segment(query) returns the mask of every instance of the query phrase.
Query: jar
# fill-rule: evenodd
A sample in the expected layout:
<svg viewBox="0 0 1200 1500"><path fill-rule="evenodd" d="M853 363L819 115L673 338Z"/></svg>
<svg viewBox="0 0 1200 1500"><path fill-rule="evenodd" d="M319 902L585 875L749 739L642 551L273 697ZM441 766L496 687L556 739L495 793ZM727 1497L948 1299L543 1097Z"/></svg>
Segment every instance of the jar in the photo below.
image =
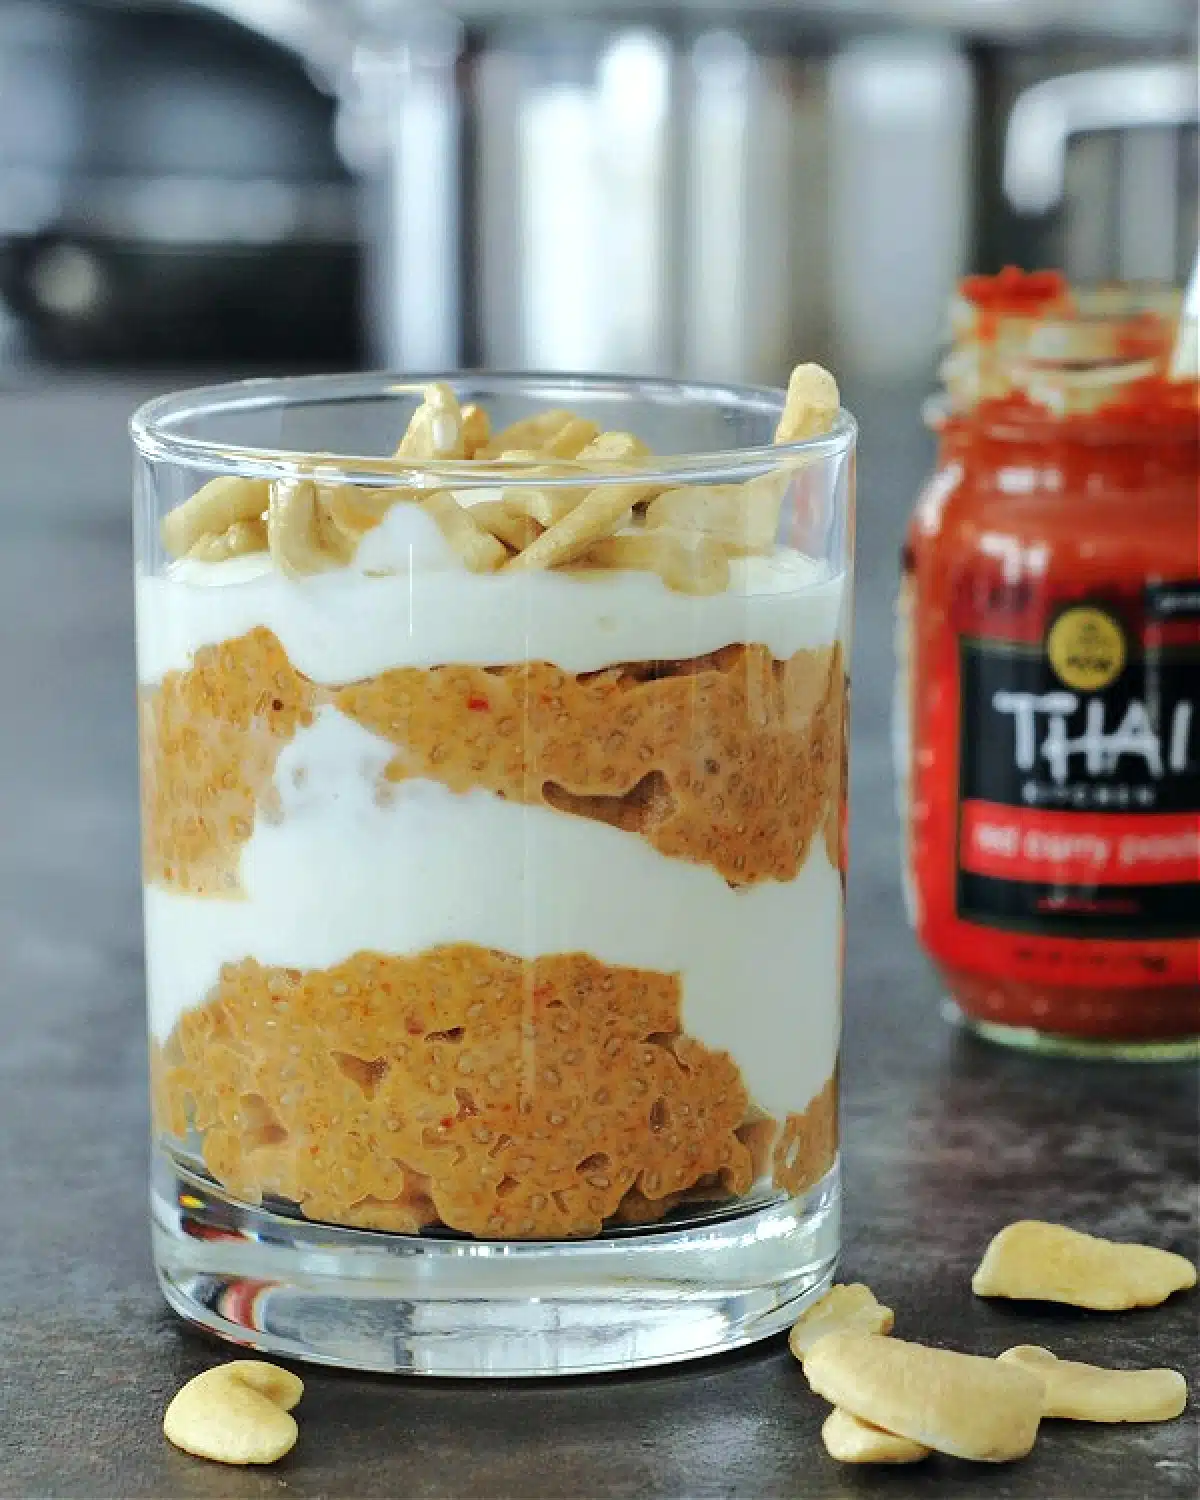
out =
<svg viewBox="0 0 1200 1500"><path fill-rule="evenodd" d="M228 1339L275 1353L370 1369L464 1375L577 1373L657 1363L731 1347L783 1329L831 1280L838 1246L836 1079L841 997L848 618L855 425L832 398L816 435L773 443L784 393L638 380L471 376L410 385L376 375L255 382L169 396L135 416L138 640L147 984L153 1088L154 1254L166 1299L188 1319Z"/></svg>
<svg viewBox="0 0 1200 1500"><path fill-rule="evenodd" d="M917 502L903 556L898 628L897 742L907 898L916 933L961 1017L987 1037L1027 1047L1144 1058L1194 1054L1200 1027L1200 509L1197 386L1166 378L1178 301L1119 288L1074 295L1057 274L1009 272L965 281L954 309L952 350L944 365L946 396L930 410L939 445L936 471Z"/></svg>

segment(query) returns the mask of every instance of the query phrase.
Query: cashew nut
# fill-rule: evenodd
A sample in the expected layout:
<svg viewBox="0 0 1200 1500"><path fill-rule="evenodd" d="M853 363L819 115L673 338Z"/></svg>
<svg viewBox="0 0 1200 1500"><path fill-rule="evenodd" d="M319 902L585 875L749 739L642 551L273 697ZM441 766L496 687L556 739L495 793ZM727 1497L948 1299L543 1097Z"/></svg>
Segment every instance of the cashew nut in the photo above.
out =
<svg viewBox="0 0 1200 1500"><path fill-rule="evenodd" d="M698 535L683 537L663 531L650 532L643 531L612 536L591 544L578 560L580 565L608 569L627 569L656 572L668 588L676 592L698 596L720 593L728 586L730 572L727 556L717 543L706 537Z"/></svg>
<svg viewBox="0 0 1200 1500"><path fill-rule="evenodd" d="M818 1340L833 1332L847 1332L885 1335L891 1332L895 1322L893 1310L879 1303L869 1288L862 1284L835 1285L817 1302L803 1311L789 1334L789 1346L792 1353L801 1362Z"/></svg>
<svg viewBox="0 0 1200 1500"><path fill-rule="evenodd" d="M530 571L559 567L580 557L592 544L609 536L626 522L631 507L649 491L647 486L632 484L595 487L564 516L549 527L521 553L511 559L508 565L509 570Z"/></svg>
<svg viewBox="0 0 1200 1500"><path fill-rule="evenodd" d="M665 491L649 504L646 515L646 526L696 532L713 538L735 555L768 554L775 544L788 475L774 471L739 485L683 486Z"/></svg>
<svg viewBox="0 0 1200 1500"><path fill-rule="evenodd" d="M462 424L462 439L465 459L473 459L487 444L490 437L490 419L486 410L475 404L468 404L462 408L461 414Z"/></svg>
<svg viewBox="0 0 1200 1500"><path fill-rule="evenodd" d="M820 365L809 363L794 367L789 382L784 408L773 440L778 444L794 442L825 434L832 426L840 406L840 396L835 377Z"/></svg>
<svg viewBox="0 0 1200 1500"><path fill-rule="evenodd" d="M222 476L210 480L186 501L167 513L161 524L161 536L164 547L173 557L182 558L205 536L221 535L238 522L259 520L268 509L269 487L267 481L230 476Z"/></svg>
<svg viewBox="0 0 1200 1500"><path fill-rule="evenodd" d="M268 543L266 525L260 518L234 522L226 531L218 533L205 533L192 545L187 554L190 559L218 564L231 558L266 551Z"/></svg>
<svg viewBox="0 0 1200 1500"><path fill-rule="evenodd" d="M1040 1376L1023 1366L916 1344L874 1334L832 1333L819 1340L804 1357L804 1371L812 1389L831 1403L880 1428L946 1454L984 1462L1002 1462L1023 1457L1034 1447L1046 1390Z"/></svg>
<svg viewBox="0 0 1200 1500"><path fill-rule="evenodd" d="M565 409L550 409L518 420L508 425L477 450L476 456L485 459L493 459L508 450L528 450L541 451L549 441L576 419L575 414Z"/></svg>
<svg viewBox="0 0 1200 1500"><path fill-rule="evenodd" d="M1046 1392L1042 1416L1103 1423L1168 1421L1180 1415L1187 1401L1187 1384L1180 1372L1164 1368L1133 1370L1118 1370L1062 1359L1040 1346L1018 1346L1001 1353L998 1360L1032 1370L1044 1381Z"/></svg>
<svg viewBox="0 0 1200 1500"><path fill-rule="evenodd" d="M519 510L506 499L480 501L469 507L471 520L486 532L497 539L514 552L519 552L539 536L543 528L538 522Z"/></svg>
<svg viewBox="0 0 1200 1500"><path fill-rule="evenodd" d="M317 485L310 481L276 481L271 487L267 526L268 540L271 557L282 572L290 577L298 577L334 568L344 564L350 554L343 535L328 524L323 525Z"/></svg>
<svg viewBox="0 0 1200 1500"><path fill-rule="evenodd" d="M1196 1285L1196 1267L1182 1256L1140 1244L1114 1242L1051 1223L1029 1220L1009 1224L992 1239L972 1280L972 1289L978 1296L1059 1302L1091 1309L1111 1311L1158 1305L1173 1293Z"/></svg>
<svg viewBox="0 0 1200 1500"><path fill-rule="evenodd" d="M470 510L460 505L450 491L432 491L421 503L424 510L434 519L446 540L453 548L469 571L482 573L494 571L502 565L509 555L505 545L486 530L473 518Z"/></svg>
<svg viewBox="0 0 1200 1500"><path fill-rule="evenodd" d="M835 1408L822 1426L822 1438L827 1451L837 1461L850 1464L906 1464L919 1461L929 1456L932 1451L929 1447L904 1437L885 1431L841 1408Z"/></svg>
<svg viewBox="0 0 1200 1500"><path fill-rule="evenodd" d="M463 412L452 389L446 383L431 383L424 388L422 402L413 414L408 427L395 452L396 458L440 460L465 457Z"/></svg>
<svg viewBox="0 0 1200 1500"><path fill-rule="evenodd" d="M264 1361L240 1360L209 1369L188 1382L171 1401L164 1416L163 1429L168 1440L183 1451L219 1462L236 1465L273 1463L290 1451L297 1441L298 1427L290 1412L303 1396L303 1383L297 1376Z"/></svg>

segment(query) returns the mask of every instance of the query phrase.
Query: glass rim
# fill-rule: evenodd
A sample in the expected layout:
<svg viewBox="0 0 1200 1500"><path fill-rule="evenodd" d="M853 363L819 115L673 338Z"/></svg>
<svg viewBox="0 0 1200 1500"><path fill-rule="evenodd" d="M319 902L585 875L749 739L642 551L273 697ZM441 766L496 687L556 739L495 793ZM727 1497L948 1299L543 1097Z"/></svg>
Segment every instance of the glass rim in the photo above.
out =
<svg viewBox="0 0 1200 1500"><path fill-rule="evenodd" d="M480 488L521 482L523 471L536 470L527 480L545 488L641 482L671 484L751 477L786 460L806 465L849 451L858 427L850 412L841 406L828 433L799 441L677 454L657 454L612 465L565 460L399 460L383 455L328 454L202 439L177 430L174 425L198 416L284 408L299 400L328 405L396 395L419 395L423 387L437 380L466 395L474 388L541 387L547 398L557 395L564 406L570 398L640 396L648 402L681 405L691 402L722 405L777 418L783 411L786 392L778 387L684 380L656 376L472 370L402 375L387 371L252 378L189 388L150 399L134 410L128 425L138 455L210 473L277 480L308 478L322 482L389 487L431 487ZM548 475L539 471L548 461L564 472Z"/></svg>

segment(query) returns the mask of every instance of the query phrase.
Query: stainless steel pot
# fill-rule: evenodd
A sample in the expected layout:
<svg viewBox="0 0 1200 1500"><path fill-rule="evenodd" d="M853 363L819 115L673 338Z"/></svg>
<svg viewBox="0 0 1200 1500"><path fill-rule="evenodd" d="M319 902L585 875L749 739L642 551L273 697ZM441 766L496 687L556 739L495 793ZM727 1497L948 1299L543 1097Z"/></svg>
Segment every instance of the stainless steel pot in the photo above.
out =
<svg viewBox="0 0 1200 1500"><path fill-rule="evenodd" d="M853 373L906 376L929 367L953 278L970 265L1061 262L1078 277L1124 269L1131 257L1110 247L1155 219L1184 224L1190 212L1183 169L1172 184L1141 129L1120 146L1121 170L1106 155L1108 137L1079 138L1064 155L1065 210L1028 217L1003 198L1001 172L1008 115L1025 88L1090 67L1188 58L1196 29L1192 0L803 0L656 0L612 0L606 4L522 0L272 0L274 31L308 55L339 99L338 142L362 185L368 252L368 327L375 360L407 369L461 363L505 367L605 367L774 380L797 351L835 358ZM211 0L252 20L257 0ZM1141 258L1177 275L1160 250ZM1175 158L1186 167L1187 138L1181 136Z"/></svg>
<svg viewBox="0 0 1200 1500"><path fill-rule="evenodd" d="M897 302L886 339L859 338L865 350L895 346L902 361L932 346L944 294L961 260L968 170L969 78L959 47L940 38L899 43L908 85L888 93L872 85L891 62L886 43L843 52L832 71L829 35L800 36L776 22L588 21L561 14L478 29L424 13L359 47L343 98L342 137L366 185L372 252L372 325L379 359L408 368L462 360L494 367L678 369L713 377L776 379L797 351L828 355L833 318L849 333L873 321L875 261L858 247L895 240L885 221L915 199L921 215L909 226L917 251L892 273ZM858 189L891 140L902 152L869 194Z"/></svg>
<svg viewBox="0 0 1200 1500"><path fill-rule="evenodd" d="M1194 60L1161 60L1082 70L1041 81L1018 96L1008 123L1003 171L1003 189L1031 250L1040 243L1045 261L1063 266L1074 281L1182 281L1194 255L1200 211L1198 200L1197 122L1200 117L1200 82Z"/></svg>

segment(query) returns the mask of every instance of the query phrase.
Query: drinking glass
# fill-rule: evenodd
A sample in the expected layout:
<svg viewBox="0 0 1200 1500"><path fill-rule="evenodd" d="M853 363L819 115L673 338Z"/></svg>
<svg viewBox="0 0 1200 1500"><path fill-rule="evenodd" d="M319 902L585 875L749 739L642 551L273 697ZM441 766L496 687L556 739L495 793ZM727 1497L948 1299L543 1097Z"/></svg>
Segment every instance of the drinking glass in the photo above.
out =
<svg viewBox="0 0 1200 1500"><path fill-rule="evenodd" d="M138 659L147 991L153 1102L153 1248L166 1300L187 1319L244 1347L354 1368L458 1376L573 1374L655 1364L724 1350L777 1332L830 1283L838 1248L837 1070L842 976L855 423L844 411L822 437L773 445L782 391L605 377L450 375L419 381L360 375L242 382L152 400L134 416ZM453 457L424 457L402 433L417 410L428 444L452 440ZM570 413L598 442L540 446Z"/></svg>

